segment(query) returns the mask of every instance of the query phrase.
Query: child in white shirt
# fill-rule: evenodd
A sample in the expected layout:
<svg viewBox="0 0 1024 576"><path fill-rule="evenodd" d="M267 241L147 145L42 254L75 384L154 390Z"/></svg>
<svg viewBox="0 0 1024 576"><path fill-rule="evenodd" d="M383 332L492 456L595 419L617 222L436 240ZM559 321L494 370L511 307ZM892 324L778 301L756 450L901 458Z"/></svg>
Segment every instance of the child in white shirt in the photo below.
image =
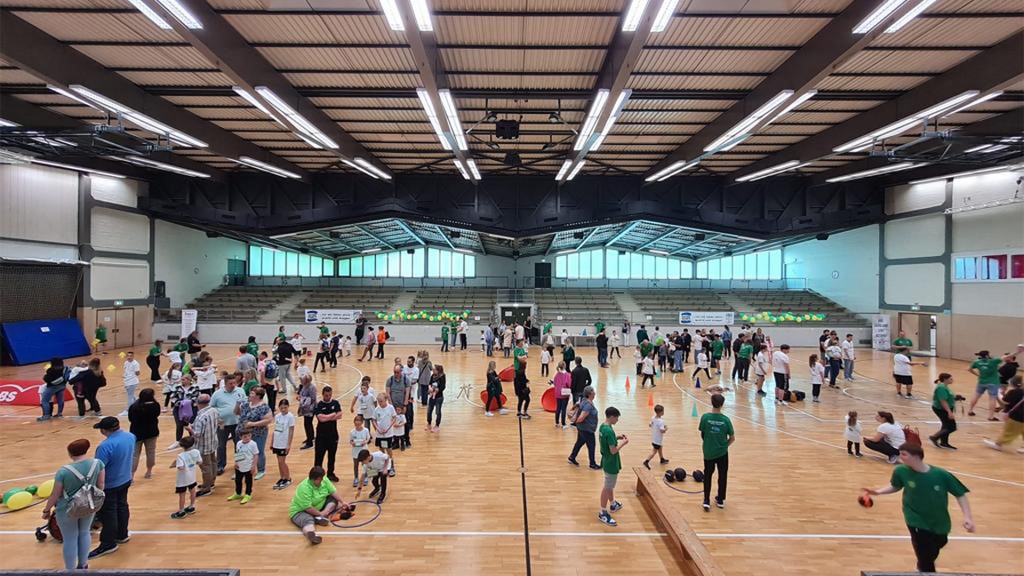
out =
<svg viewBox="0 0 1024 576"><path fill-rule="evenodd" d="M653 351L652 354L642 359L642 366L641 371L642 373L641 388L645 387L646 382L650 381L652 387L657 387L654 381L655 365L653 355Z"/></svg>
<svg viewBox="0 0 1024 576"><path fill-rule="evenodd" d="M196 384L201 393L206 393L212 395L217 382L217 378L216 367L212 365L212 358L206 358L203 362L202 366L197 368L193 368L193 372L197 378Z"/></svg>
<svg viewBox="0 0 1024 576"><path fill-rule="evenodd" d="M546 348L543 348L540 356L541 370L541 377L549 375L549 366L552 359L550 351Z"/></svg>
<svg viewBox="0 0 1024 576"><path fill-rule="evenodd" d="M352 356L352 341L350 336L346 336L343 341L342 348L344 356Z"/></svg>
<svg viewBox="0 0 1024 576"><path fill-rule="evenodd" d="M301 382L302 376L308 376L312 377L312 374L310 370L306 365L306 361L305 357L301 357L298 361L298 367L296 373Z"/></svg>
<svg viewBox="0 0 1024 576"><path fill-rule="evenodd" d="M349 443L352 449L353 469L353 487L360 487L359 478L359 454L364 450L368 448L371 438L370 432L365 426L365 419L361 414L357 414L354 419L354 429L350 431L349 438ZM367 480L364 478L363 486L365 486Z"/></svg>
<svg viewBox="0 0 1024 576"><path fill-rule="evenodd" d="M664 435L667 430L667 425L663 422L664 410L663 406L659 404L654 407L655 414L649 425L652 433L652 452L647 459L643 460L643 465L650 471L649 461L656 455L659 456L661 465L665 465L670 461L663 456L663 441Z"/></svg>
<svg viewBox="0 0 1024 576"><path fill-rule="evenodd" d="M126 394L126 409L120 415L124 416L127 415L127 407L136 401L136 390L139 383L139 379L141 367L138 361L134 359L134 353L130 351L126 355L126 359L123 366L123 377Z"/></svg>
<svg viewBox="0 0 1024 576"><path fill-rule="evenodd" d="M701 349L697 354L697 365L691 376L691 379L696 379L700 371L704 370L707 380L711 379L709 371L710 363L707 353Z"/></svg>
<svg viewBox="0 0 1024 576"><path fill-rule="evenodd" d="M171 514L171 519L180 519L195 512L196 492L196 469L202 458L199 450L194 448L195 438L190 435L182 438L179 443L183 450L177 457L171 467L177 469L175 492L178 496L179 508L177 512ZM189 506L185 505L187 492L189 497Z"/></svg>
<svg viewBox="0 0 1024 576"><path fill-rule="evenodd" d="M252 470L259 455L259 448L252 440L251 429L247 428L241 432L241 440L236 444L235 461L235 493L226 500L231 501L240 500L242 504L247 504L252 498L253 476ZM245 493L243 497L242 490L243 479L245 483Z"/></svg>
<svg viewBox="0 0 1024 576"><path fill-rule="evenodd" d="M272 451L277 457L280 478L272 488L276 490L284 489L292 483L286 459L290 451L294 435L295 421L295 416L289 412L290 402L286 399L281 399L278 403L278 413L274 419L274 426L271 447Z"/></svg>
<svg viewBox="0 0 1024 576"><path fill-rule="evenodd" d="M811 379L813 402L818 404L819 398L820 390L824 380L825 369L824 365L820 362L817 354L812 354L809 358L810 375Z"/></svg>
<svg viewBox="0 0 1024 576"><path fill-rule="evenodd" d="M386 498L387 490L387 483L389 475L393 475L394 469L392 459L389 455L379 451L371 453L368 449L362 449L359 454L358 459L364 466L362 481L357 491L357 495L361 493L362 486L365 486L369 478L372 478L374 487L369 496L371 499L377 496L377 503L380 504ZM390 474L388 471L390 467Z"/></svg>
<svg viewBox="0 0 1024 576"><path fill-rule="evenodd" d="M847 441L847 450L849 455L854 455L857 457L863 457L860 451L861 433L862 429L860 423L857 419L858 415L856 411L850 411L845 418L845 423L844 436ZM852 448L855 448L856 452L852 452Z"/></svg>
<svg viewBox="0 0 1024 576"><path fill-rule="evenodd" d="M642 357L641 353L640 346L636 346L633 355L634 362L636 366L636 374L639 375L641 374L642 366Z"/></svg>
<svg viewBox="0 0 1024 576"><path fill-rule="evenodd" d="M403 406L398 406L396 409L397 415L395 421L393 437L393 442L399 445L400 450L404 451L406 449L405 438L405 431L407 420L405 413L406 408Z"/></svg>
<svg viewBox="0 0 1024 576"><path fill-rule="evenodd" d="M181 370L181 362L173 363L169 370L165 374L162 383L162 392L165 398L164 406L162 411L166 413L172 395L174 390L179 387L183 376Z"/></svg>
<svg viewBox="0 0 1024 576"><path fill-rule="evenodd" d="M373 411L373 422L375 429L375 443L377 447L385 451L390 458L393 458L393 448L395 443L397 443L395 429L397 422L397 413L395 407L390 404L390 400L387 393L380 393L377 397L377 405ZM389 474L393 477L395 473L393 460Z"/></svg>

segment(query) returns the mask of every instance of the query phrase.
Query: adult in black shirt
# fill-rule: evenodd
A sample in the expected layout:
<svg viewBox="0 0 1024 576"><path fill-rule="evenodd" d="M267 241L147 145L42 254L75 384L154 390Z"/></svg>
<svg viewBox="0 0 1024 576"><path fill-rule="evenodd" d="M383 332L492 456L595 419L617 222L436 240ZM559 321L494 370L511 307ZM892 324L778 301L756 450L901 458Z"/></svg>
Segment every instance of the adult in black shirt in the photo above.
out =
<svg viewBox="0 0 1024 576"><path fill-rule="evenodd" d="M826 349L828 345L829 337L829 330L825 329L822 334L819 338L819 344L820 358L826 358L825 353Z"/></svg>
<svg viewBox="0 0 1024 576"><path fill-rule="evenodd" d="M359 316L355 322L356 327L355 330L355 342L356 346L362 345L364 344L363 340L364 338L367 321L361 312Z"/></svg>
<svg viewBox="0 0 1024 576"><path fill-rule="evenodd" d="M733 353L733 366L731 376L734 381L737 375L742 375L742 360L739 356L739 352L743 344L744 344L745 334L741 332L733 341L731 346Z"/></svg>
<svg viewBox="0 0 1024 576"><path fill-rule="evenodd" d="M101 408L97 398L98 389L106 386L106 382L99 358L94 358L89 361L88 369L82 371L69 380L73 388L78 408L79 417L84 417L86 411L85 404L88 399L91 411L97 416L101 415Z"/></svg>
<svg viewBox="0 0 1024 576"><path fill-rule="evenodd" d="M689 329L684 329L681 338L682 342L683 358L683 362L684 364L688 363L691 349L692 345L692 337L688 330Z"/></svg>
<svg viewBox="0 0 1024 576"><path fill-rule="evenodd" d="M1006 386L1019 370L1020 366L1016 359L1016 355L1012 354L1007 354L1002 358L1003 362L998 369L1000 385Z"/></svg>
<svg viewBox="0 0 1024 576"><path fill-rule="evenodd" d="M595 341L597 348L599 366L603 367L607 367L608 353L608 338L603 330L596 337Z"/></svg>
<svg viewBox="0 0 1024 576"><path fill-rule="evenodd" d="M318 423L314 442L315 454L315 466L322 467L325 454L327 458L327 476L333 482L339 482L335 472L335 462L339 439L337 421L343 415L340 403L332 398L333 392L331 386L325 386L322 391L322 400L315 405L314 415Z"/></svg>
<svg viewBox="0 0 1024 576"><path fill-rule="evenodd" d="M1000 437L994 440L987 438L983 439L984 444L993 449L999 450L1015 441L1021 434L1021 430L1024 425L1024 389L1022 389L1022 379L1019 374L1010 379L1007 391L1003 398L1003 412L1008 414Z"/></svg>
<svg viewBox="0 0 1024 576"><path fill-rule="evenodd" d="M161 413L161 407L154 397L154 390L150 388L143 388L139 394L139 399L128 408L128 418L130 422L130 432L135 436L136 440L132 469L133 477L139 465L142 448L146 448L146 469L145 478L150 478L155 464L156 442L159 435L159 420Z"/></svg>
<svg viewBox="0 0 1024 576"><path fill-rule="evenodd" d="M187 336L186 343L188 347L188 352L191 357L192 365L198 365L198 356L205 346L200 341L198 335L198 331L194 330Z"/></svg>
<svg viewBox="0 0 1024 576"><path fill-rule="evenodd" d="M514 380L514 390L517 397L517 417L527 419L531 418L527 412L530 402L530 394L529 381L526 375L527 360L526 357L521 357L519 361L519 368L516 370Z"/></svg>
<svg viewBox="0 0 1024 576"><path fill-rule="evenodd" d="M571 370L571 385L572 401L574 405L579 403L581 397L584 389L592 384L592 380L591 375L588 369L582 365L582 357L575 357L576 367Z"/></svg>
<svg viewBox="0 0 1024 576"><path fill-rule="evenodd" d="M294 378L291 371L293 357L299 355L295 349L288 341L283 338L279 338L273 351L276 363L279 369L278 379L281 388L281 392L287 393L288 390L286 381L291 382L293 388L297 393L299 387Z"/></svg>

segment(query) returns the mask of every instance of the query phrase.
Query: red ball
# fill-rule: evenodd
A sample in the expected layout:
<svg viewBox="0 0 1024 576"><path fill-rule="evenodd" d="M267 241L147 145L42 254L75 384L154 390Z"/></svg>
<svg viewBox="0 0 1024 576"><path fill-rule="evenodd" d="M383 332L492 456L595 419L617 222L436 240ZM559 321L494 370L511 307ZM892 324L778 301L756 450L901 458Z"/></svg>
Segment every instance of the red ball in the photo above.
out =
<svg viewBox="0 0 1024 576"><path fill-rule="evenodd" d="M858 498L858 502L862 507L867 508L871 508L873 505L873 501L870 495L866 494L861 494Z"/></svg>

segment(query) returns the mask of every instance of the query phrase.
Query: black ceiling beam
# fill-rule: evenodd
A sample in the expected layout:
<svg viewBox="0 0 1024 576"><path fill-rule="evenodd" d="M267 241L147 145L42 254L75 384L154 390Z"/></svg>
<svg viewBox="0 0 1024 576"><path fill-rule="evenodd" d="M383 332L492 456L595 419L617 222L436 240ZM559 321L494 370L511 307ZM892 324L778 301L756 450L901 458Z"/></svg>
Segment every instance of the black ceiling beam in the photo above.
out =
<svg viewBox="0 0 1024 576"><path fill-rule="evenodd" d="M122 104L208 143L210 151L229 158L250 156L289 171L304 174L302 169L267 152L258 146L159 97L150 94L123 77L108 71L95 61L76 50L62 44L6 9L0 11L0 53L7 60L46 82L62 86L81 84Z"/></svg>
<svg viewBox="0 0 1024 576"><path fill-rule="evenodd" d="M1018 32L994 47L959 64L892 101L886 102L829 129L822 131L733 173L734 178L796 159L804 162L831 155L834 148L934 105L971 90L988 91L1014 87L1024 76L1024 61L1020 56L1024 51L1024 32Z"/></svg>

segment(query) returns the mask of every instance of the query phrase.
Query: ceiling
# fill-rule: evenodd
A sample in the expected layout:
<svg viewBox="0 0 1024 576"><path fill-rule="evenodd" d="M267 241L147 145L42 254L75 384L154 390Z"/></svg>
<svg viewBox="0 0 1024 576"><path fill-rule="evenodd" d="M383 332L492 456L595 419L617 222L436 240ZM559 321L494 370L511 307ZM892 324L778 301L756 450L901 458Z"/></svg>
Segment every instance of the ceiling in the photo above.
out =
<svg viewBox="0 0 1024 576"><path fill-rule="evenodd" d="M572 146L598 90L603 86L633 90L599 150L588 152L582 174L648 174L693 139L719 136L718 118L749 110L747 98L785 74L787 60L814 50L829 24L857 6L849 0L681 0L666 29L636 40L620 31L630 0L429 0L434 32L392 31L377 0L280 1L276 0L210 0L202 6L207 32L222 26L242 39L247 62L263 66L279 87L295 92L300 112L342 143L342 152L359 151L390 173L455 173L452 152L443 149L416 94L416 88L450 88L469 148L455 157L474 158L484 179L498 173L555 175L567 158L579 157ZM0 24L27 24L102 67L94 82L125 80L145 92L138 97L162 121L184 118L163 110L153 99L172 104L191 126L208 126L227 134L207 148L176 148L173 153L213 170L242 170L226 150L258 149L265 159L305 173L327 170L354 172L333 150L315 149L233 92L232 85L262 83L230 58L238 50L217 54L230 42L157 27L126 0L5 0ZM805 87L818 93L732 149L703 158L695 172L727 174L768 163L798 143L861 118L938 78L1024 29L1020 0L939 0L897 33L880 34L845 56ZM0 62L0 92L89 124L107 122L103 113L46 89L47 84L71 79L40 76L46 65L21 55L11 58L6 47ZM938 129L957 129L1024 106L1019 77L999 97L941 120ZM867 154L832 154L829 147L801 172L821 173L864 159ZM519 119L521 132L517 140L498 140L489 112L497 119ZM363 225L388 242L404 242L394 226L371 222ZM412 223L408 225L430 244L447 245L435 229ZM615 226L599 227L590 242L598 244L615 234ZM364 244L360 234L345 229L343 240L360 249ZM648 247L675 250L680 237L674 235ZM665 230L644 223L640 229L648 241ZM518 152L523 165L513 168L503 162L507 153ZM554 236L553 251L572 244L564 232ZM470 249L481 243L473 232L458 239ZM913 140L914 133L887 140L896 145ZM856 0L858 4L879 4L879 0Z"/></svg>

